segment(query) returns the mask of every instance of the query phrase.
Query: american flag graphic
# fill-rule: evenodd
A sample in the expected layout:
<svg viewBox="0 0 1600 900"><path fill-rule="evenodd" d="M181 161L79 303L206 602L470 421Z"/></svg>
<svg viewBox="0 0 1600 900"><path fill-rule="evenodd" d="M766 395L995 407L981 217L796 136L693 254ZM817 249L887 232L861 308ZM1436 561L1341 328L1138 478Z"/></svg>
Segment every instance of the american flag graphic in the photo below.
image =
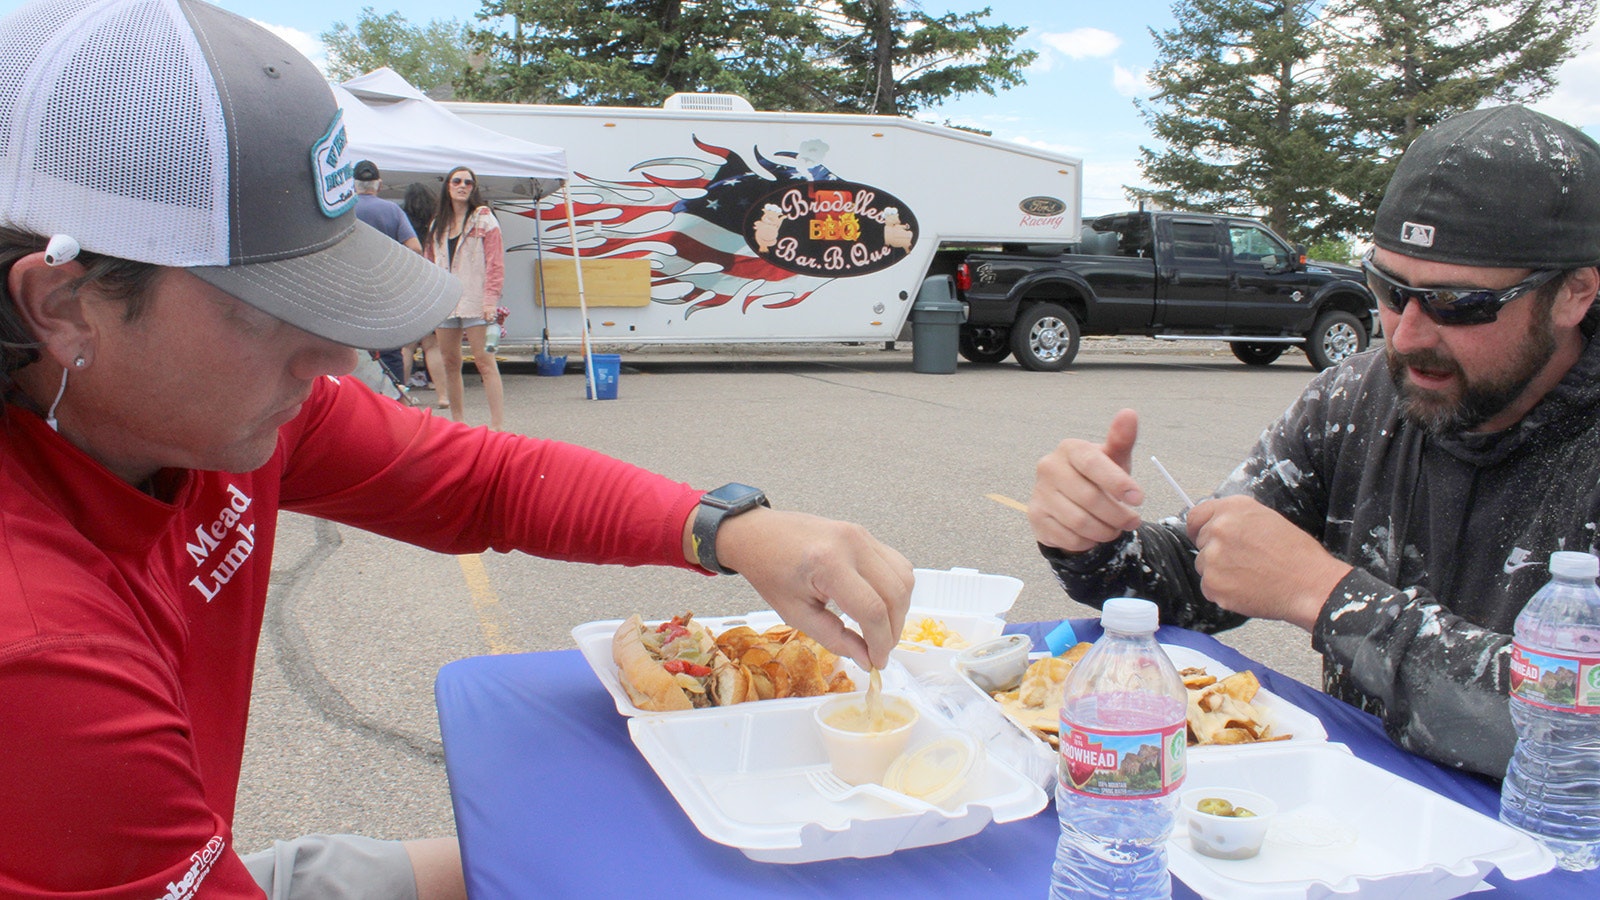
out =
<svg viewBox="0 0 1600 900"><path fill-rule="evenodd" d="M819 161L828 148L819 141L807 141L796 151L776 152L769 158L753 150L761 171L753 170L738 153L694 138L694 145L706 155L652 158L631 167L629 180L608 180L576 172L569 185L579 253L583 259L651 259L651 301L684 307L684 317L724 306L746 312L752 308L779 309L795 306L833 279L775 263L753 248L747 237L758 207L788 186L816 187L839 180ZM573 244L561 198L553 196L521 214L537 220L545 251L571 257ZM867 226L881 239L882 225L867 221ZM874 266L880 268L904 255L905 248L895 250L895 259ZM892 210L910 219L909 211ZM840 276L860 273L841 270Z"/></svg>

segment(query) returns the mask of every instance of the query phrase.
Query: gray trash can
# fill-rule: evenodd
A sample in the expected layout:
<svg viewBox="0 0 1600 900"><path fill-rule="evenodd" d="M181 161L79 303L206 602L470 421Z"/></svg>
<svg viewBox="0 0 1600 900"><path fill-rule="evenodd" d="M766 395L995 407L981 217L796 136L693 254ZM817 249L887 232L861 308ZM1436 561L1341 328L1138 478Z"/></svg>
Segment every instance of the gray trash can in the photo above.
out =
<svg viewBox="0 0 1600 900"><path fill-rule="evenodd" d="M926 277L911 310L913 353L913 371L926 374L949 374L956 372L960 327L965 319L964 307L955 296L953 279L946 275Z"/></svg>

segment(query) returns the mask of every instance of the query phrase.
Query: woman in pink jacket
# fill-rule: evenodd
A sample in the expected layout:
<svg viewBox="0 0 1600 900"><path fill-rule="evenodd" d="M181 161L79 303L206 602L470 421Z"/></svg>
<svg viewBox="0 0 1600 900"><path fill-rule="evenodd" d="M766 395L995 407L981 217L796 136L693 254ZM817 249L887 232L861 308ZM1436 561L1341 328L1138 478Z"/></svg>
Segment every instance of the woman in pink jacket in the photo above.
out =
<svg viewBox="0 0 1600 900"><path fill-rule="evenodd" d="M492 430L502 430L504 394L495 356L485 346L487 324L493 321L501 298L504 275L503 241L496 219L484 199L475 174L467 167L457 167L447 175L424 248L426 258L450 270L462 283L465 290L455 310L435 329L443 362L444 388L453 420L464 423L462 363L462 338L464 333L486 392Z"/></svg>

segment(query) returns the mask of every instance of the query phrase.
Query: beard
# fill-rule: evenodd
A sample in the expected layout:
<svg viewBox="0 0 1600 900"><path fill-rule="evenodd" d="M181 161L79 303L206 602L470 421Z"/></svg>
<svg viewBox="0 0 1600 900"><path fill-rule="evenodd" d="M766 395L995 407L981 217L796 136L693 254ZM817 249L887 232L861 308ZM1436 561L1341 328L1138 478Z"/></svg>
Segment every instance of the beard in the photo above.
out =
<svg viewBox="0 0 1600 900"><path fill-rule="evenodd" d="M1404 418L1435 436L1466 432L1490 420L1513 404L1551 360L1558 346L1549 308L1532 318L1523 340L1513 351L1505 368L1499 374L1479 379L1469 379L1456 360L1446 353L1431 348L1400 354L1386 343L1385 354L1390 375L1400 395L1400 410ZM1407 378L1406 371L1410 367L1450 374L1461 387L1459 396L1420 388Z"/></svg>

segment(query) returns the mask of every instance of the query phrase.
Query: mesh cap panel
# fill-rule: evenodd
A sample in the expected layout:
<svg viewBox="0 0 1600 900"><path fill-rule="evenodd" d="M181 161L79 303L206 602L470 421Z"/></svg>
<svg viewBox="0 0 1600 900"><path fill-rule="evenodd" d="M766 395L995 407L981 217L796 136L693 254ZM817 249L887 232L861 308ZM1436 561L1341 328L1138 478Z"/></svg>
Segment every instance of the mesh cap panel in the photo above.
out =
<svg viewBox="0 0 1600 900"><path fill-rule="evenodd" d="M200 0L40 0L0 20L0 224L40 235L69 234L87 251L154 264L189 268L209 283L295 326L338 342L371 348L400 346L427 332L452 309L461 287L447 273L400 246L384 247L355 227L353 177L347 134L330 88L309 61L266 29Z"/></svg>
<svg viewBox="0 0 1600 900"><path fill-rule="evenodd" d="M163 265L184 266L227 263L227 209L215 199L226 197L225 130L210 71L191 32L174 21L175 4L161 0L114 3L59 0L26 9L23 16L77 24L53 40L35 44L31 55L13 52L9 20L0 27L0 46L5 46L0 79L13 102L5 104L5 168L15 174L0 186L7 218L20 228L42 234L70 232L86 250Z"/></svg>

